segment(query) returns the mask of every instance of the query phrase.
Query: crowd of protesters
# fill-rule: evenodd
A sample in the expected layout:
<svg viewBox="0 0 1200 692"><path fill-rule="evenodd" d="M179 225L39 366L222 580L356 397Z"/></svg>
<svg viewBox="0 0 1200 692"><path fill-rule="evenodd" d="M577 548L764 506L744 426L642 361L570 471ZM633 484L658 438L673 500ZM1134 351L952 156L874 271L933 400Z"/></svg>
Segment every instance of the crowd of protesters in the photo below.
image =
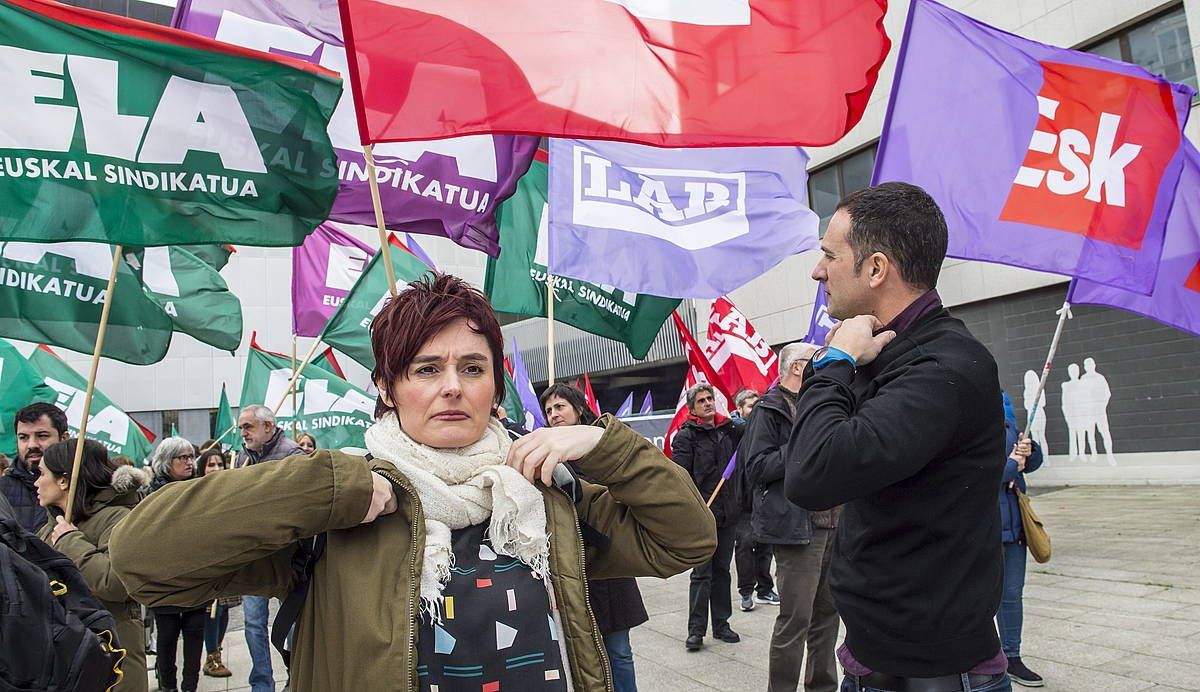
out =
<svg viewBox="0 0 1200 692"><path fill-rule="evenodd" d="M595 416L578 388L554 384L539 397L548 427L527 433L497 407L504 392L503 349L498 318L480 292L451 275L421 280L384 305L371 327L378 401L366 459L321 447L312 435L288 436L265 405L245 405L236 424L244 446L235 463L221 443L161 439L143 471L88 439L72 485L78 440L70 438L66 415L53 404L33 403L12 420L18 452L0 477L5 513L71 560L113 619L125 656L118 690L148 690L148 651L159 690L197 690L200 675L230 677L222 654L230 607L243 606L252 691L275 690L270 647L282 650L292 690L405 689L514 689L637 690L630 630L650 619L635 579L691 572L685 649L701 650L707 635L729 644L741 641L731 624L735 592L744 612L762 605L778 607L769 652L769 690L1001 690L1043 683L1020 659L1025 545L1016 494L1042 462L1042 451L1020 432L989 353L943 306L934 288L946 246L945 221L930 197L912 185L886 183L843 199L829 226L813 278L823 282L836 325L825 344L788 344L779 353L780 377L766 392L739 391L729 418L722 414L714 387L702 382L685 392L688 417L672 441L672 459L613 416ZM157 636L147 641L142 606L149 606ZM272 597L283 604L272 629L267 615Z"/></svg>

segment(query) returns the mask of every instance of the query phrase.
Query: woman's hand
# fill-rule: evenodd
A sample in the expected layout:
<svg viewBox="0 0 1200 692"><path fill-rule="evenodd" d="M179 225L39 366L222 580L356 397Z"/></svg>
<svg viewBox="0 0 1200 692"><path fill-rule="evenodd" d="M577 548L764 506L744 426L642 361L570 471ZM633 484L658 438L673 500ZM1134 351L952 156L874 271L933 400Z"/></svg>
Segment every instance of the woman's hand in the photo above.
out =
<svg viewBox="0 0 1200 692"><path fill-rule="evenodd" d="M372 472L373 490L370 507L360 524L371 523L380 516L396 512L398 504L392 484L387 478L376 472Z"/></svg>
<svg viewBox="0 0 1200 692"><path fill-rule="evenodd" d="M62 536L73 531L79 531L76 526L66 521L64 517L60 515L56 517L56 524L50 536L51 541L51 545L55 545Z"/></svg>
<svg viewBox="0 0 1200 692"><path fill-rule="evenodd" d="M515 469L531 482L539 477L545 485L551 485L553 470L563 462L577 460L593 450L599 442L604 432L603 427L576 425L550 428L543 427L513 442L505 464Z"/></svg>

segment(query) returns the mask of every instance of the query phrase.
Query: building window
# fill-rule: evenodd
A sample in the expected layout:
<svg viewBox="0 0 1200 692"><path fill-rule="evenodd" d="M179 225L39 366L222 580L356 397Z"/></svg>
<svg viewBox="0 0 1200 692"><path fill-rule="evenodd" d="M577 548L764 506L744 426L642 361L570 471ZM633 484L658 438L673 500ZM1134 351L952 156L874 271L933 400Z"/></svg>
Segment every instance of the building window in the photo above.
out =
<svg viewBox="0 0 1200 692"><path fill-rule="evenodd" d="M1158 15L1119 32L1088 48L1089 52L1116 60L1136 64L1171 81L1186 84L1195 89L1198 85L1193 52L1184 10L1181 5L1169 11Z"/></svg>
<svg viewBox="0 0 1200 692"><path fill-rule="evenodd" d="M837 160L810 173L808 188L810 207L820 216L820 234L823 236L830 220L836 209L838 202L847 195L870 185L875 160L877 145L873 145Z"/></svg>
<svg viewBox="0 0 1200 692"><path fill-rule="evenodd" d="M96 10L151 22L165 26L170 25L175 5L174 0L62 0L64 3L87 9Z"/></svg>

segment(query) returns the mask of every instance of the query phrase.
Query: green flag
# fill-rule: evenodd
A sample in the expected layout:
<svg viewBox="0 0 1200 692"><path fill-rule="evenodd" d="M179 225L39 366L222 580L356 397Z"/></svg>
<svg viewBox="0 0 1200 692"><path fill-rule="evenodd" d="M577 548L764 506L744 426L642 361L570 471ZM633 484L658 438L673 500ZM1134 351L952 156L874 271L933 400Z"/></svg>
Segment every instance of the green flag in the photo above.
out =
<svg viewBox="0 0 1200 692"><path fill-rule="evenodd" d="M495 310L511 314L547 317L547 163L535 159L526 175L518 181L516 192L498 208L497 217L501 235L501 251L499 259L488 259L485 279L485 290ZM618 289L555 275L554 319L584 331L624 343L634 358L643 360L666 319L679 304L680 300L627 293Z"/></svg>
<svg viewBox="0 0 1200 692"><path fill-rule="evenodd" d="M56 401L57 392L45 384L44 377L8 342L0 339L0 452L12 457L16 455L16 441L14 433L14 422L16 412L30 403L41 401Z"/></svg>
<svg viewBox="0 0 1200 692"><path fill-rule="evenodd" d="M227 446L231 449L237 451L241 450L243 442L236 428L236 420L233 415L231 406L229 402L225 386L223 385L214 423L214 429L212 434L215 439L217 435L226 434L218 441L223 445Z"/></svg>
<svg viewBox="0 0 1200 692"><path fill-rule="evenodd" d="M524 407L521 402L514 380L506 367L504 373L504 396L501 404L510 419L522 427L526 426L526 416Z"/></svg>
<svg viewBox="0 0 1200 692"><path fill-rule="evenodd" d="M278 426L289 433L295 420L297 433L307 432L316 438L319 447L359 452L365 451L364 430L373 423L375 400L346 381L321 367L311 364L304 368L296 385L296 408L293 409L292 396L286 395L292 372L291 357L272 353L252 345L249 353L242 390L241 405L262 404L272 408L283 398L283 403L276 415Z"/></svg>
<svg viewBox="0 0 1200 692"><path fill-rule="evenodd" d="M179 437L178 429L175 423L172 423L169 435L171 437Z"/></svg>
<svg viewBox="0 0 1200 692"><path fill-rule="evenodd" d="M100 441L108 450L110 455L126 455L139 465L143 465L151 450L151 442L138 424L119 408L99 390L94 389L86 437ZM46 385L56 391L55 403L67 413L69 431L77 437L81 421L87 385L87 380L71 368L47 347L39 346L29 358L29 363L40 372Z"/></svg>
<svg viewBox="0 0 1200 692"><path fill-rule="evenodd" d="M96 243L38 243L4 242L0 247L0 335L35 343L46 343L88 354L94 349L112 261L112 247ZM102 356L140 365L158 362L165 356L172 337L173 324L170 316L145 293L137 277L128 265L120 261Z"/></svg>
<svg viewBox="0 0 1200 692"><path fill-rule="evenodd" d="M385 267L381 259L383 252L377 252L327 324L319 339L350 357L368 369L374 369L375 361L371 346L369 327L390 296ZM394 236L388 235L392 247L390 253L398 291L432 270L411 254Z"/></svg>
<svg viewBox="0 0 1200 692"><path fill-rule="evenodd" d="M170 316L174 329L187 334L202 342L232 353L238 348L242 340L243 326L241 303L237 296L231 292L218 270L196 255L179 247L153 247L126 253L125 259L139 277L148 296Z"/></svg>
<svg viewBox="0 0 1200 692"><path fill-rule="evenodd" d="M338 189L336 159L326 129L342 86L334 73L303 61L254 51L146 23L42 0L8 0L0 4L0 59L7 87L0 115L0 239L42 242L81 240L142 246L196 243L296 246L327 217Z"/></svg>
<svg viewBox="0 0 1200 692"><path fill-rule="evenodd" d="M218 271L222 270L228 263L231 256L235 251L232 245L224 244L217 245L196 245L174 246L191 253Z"/></svg>

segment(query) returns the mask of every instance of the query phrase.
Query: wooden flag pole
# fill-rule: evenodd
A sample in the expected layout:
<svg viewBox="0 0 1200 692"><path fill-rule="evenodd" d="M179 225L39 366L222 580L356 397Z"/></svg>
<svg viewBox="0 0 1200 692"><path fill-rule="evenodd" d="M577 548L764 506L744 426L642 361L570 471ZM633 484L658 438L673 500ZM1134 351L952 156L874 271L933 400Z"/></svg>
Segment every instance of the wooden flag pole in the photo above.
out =
<svg viewBox="0 0 1200 692"><path fill-rule="evenodd" d="M366 161L369 184L379 237L382 255L381 259L384 263L390 293L394 298L397 294L395 273L391 260L389 239L385 224L375 165L373 158L372 145L364 145L363 150Z"/></svg>
<svg viewBox="0 0 1200 692"><path fill-rule="evenodd" d="M273 413L277 414L287 399L289 392L292 392L296 384L303 369L307 367L315 355L322 342L318 339L313 344L310 350L296 369L294 370L287 390L273 409ZM293 407L293 418L295 415L295 410Z"/></svg>
<svg viewBox="0 0 1200 692"><path fill-rule="evenodd" d="M292 401L293 414L292 421L292 436L293 440L297 439L296 415L295 414L297 406L297 394L294 384L296 380L297 352L296 334L292 334L292 339L291 362L293 381L290 390Z"/></svg>
<svg viewBox="0 0 1200 692"><path fill-rule="evenodd" d="M94 392L99 363L111 308L114 298L114 291L122 250L121 244L114 247L112 266L110 271L93 354L73 462L67 498L65 517L68 523L72 522L75 497L84 447L83 442L86 437L89 414Z"/></svg>
<svg viewBox="0 0 1200 692"><path fill-rule="evenodd" d="M547 273L547 329L548 339L547 362L548 386L554 384L555 380L555 349L554 326L554 301L553 276Z"/></svg>

